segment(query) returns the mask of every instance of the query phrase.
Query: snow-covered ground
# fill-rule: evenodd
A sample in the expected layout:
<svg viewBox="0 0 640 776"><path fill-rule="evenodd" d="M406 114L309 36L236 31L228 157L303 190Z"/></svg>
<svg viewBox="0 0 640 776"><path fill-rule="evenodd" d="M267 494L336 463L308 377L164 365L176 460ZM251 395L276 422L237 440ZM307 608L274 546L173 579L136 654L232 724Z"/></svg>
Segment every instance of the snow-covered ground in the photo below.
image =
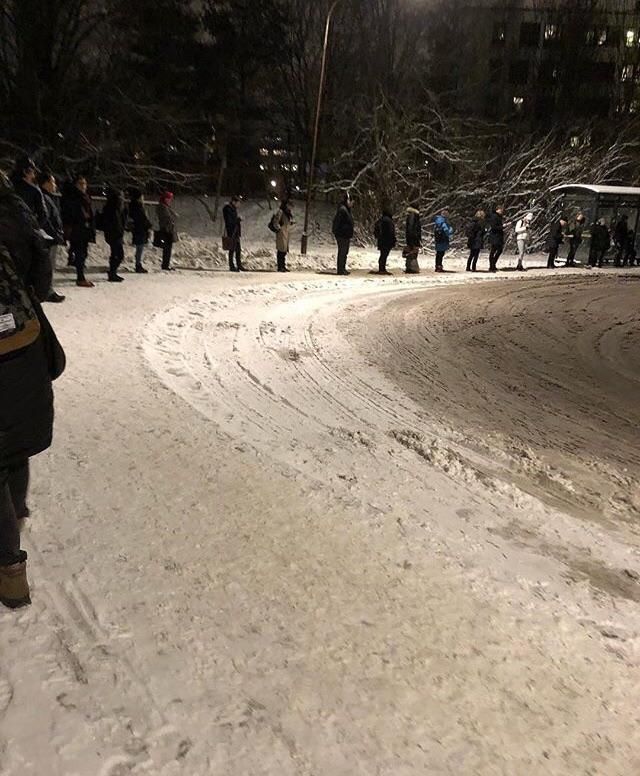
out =
<svg viewBox="0 0 640 776"><path fill-rule="evenodd" d="M640 420L640 362L637 349L639 270L528 272L372 277L363 269L344 279L316 272L231 274L198 269L133 276L114 288L94 265L95 290L76 290L66 272L58 280L68 302L47 308L69 355L69 369L56 385L57 419L54 448L34 461L30 520L24 534L35 602L26 611L0 613L0 773L10 776L121 776L125 774L252 776L563 775L631 776L640 772L640 560L637 426ZM374 253L356 252L356 266L374 266ZM330 253L314 253L329 266Z"/></svg>

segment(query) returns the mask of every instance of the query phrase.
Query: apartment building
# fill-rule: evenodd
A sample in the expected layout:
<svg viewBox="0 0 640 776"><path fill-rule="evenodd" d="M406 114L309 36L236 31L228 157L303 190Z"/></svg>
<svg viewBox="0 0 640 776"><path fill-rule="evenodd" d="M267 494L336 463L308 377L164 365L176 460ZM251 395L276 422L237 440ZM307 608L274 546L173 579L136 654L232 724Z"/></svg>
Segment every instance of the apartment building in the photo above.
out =
<svg viewBox="0 0 640 776"><path fill-rule="evenodd" d="M474 113L494 118L510 117L557 123L561 118L613 117L619 114L640 113L640 2L585 2L578 0L545 3L533 0L516 4L489 1L468 6L464 15L464 50L458 68L458 85L463 101Z"/></svg>

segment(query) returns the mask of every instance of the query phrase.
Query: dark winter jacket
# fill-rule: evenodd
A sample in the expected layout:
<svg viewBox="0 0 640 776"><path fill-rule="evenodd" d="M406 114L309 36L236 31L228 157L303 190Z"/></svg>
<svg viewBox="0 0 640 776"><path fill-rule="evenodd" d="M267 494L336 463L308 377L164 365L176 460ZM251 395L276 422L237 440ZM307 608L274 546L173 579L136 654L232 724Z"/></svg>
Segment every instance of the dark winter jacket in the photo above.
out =
<svg viewBox="0 0 640 776"><path fill-rule="evenodd" d="M481 250L484 246L484 239L485 225L483 220L474 217L467 228L467 247L471 250Z"/></svg>
<svg viewBox="0 0 640 776"><path fill-rule="evenodd" d="M138 199L135 199L130 202L128 210L129 218L131 222L132 240L133 245L145 245L149 241L152 224L148 217L142 201Z"/></svg>
<svg viewBox="0 0 640 776"><path fill-rule="evenodd" d="M376 230L377 246L379 250L391 250L397 244L396 231L392 215L388 212L384 212L376 225Z"/></svg>
<svg viewBox="0 0 640 776"><path fill-rule="evenodd" d="M488 222L489 231L488 238L489 244L493 247L504 247L504 223L502 215L494 211L494 212L489 215Z"/></svg>
<svg viewBox="0 0 640 776"><path fill-rule="evenodd" d="M418 210L410 206L407 210L407 214L405 228L405 240L407 247L412 248L420 247L422 244L422 230L420 214Z"/></svg>
<svg viewBox="0 0 640 776"><path fill-rule="evenodd" d="M45 191L42 191L46 209L47 225L43 228L54 240L54 245L64 245L65 241L64 232L60 210L57 198Z"/></svg>
<svg viewBox="0 0 640 776"><path fill-rule="evenodd" d="M454 231L447 218L441 214L435 217L434 228L435 250L438 252L443 252L449 250L450 244L450 240L453 235Z"/></svg>
<svg viewBox="0 0 640 776"><path fill-rule="evenodd" d="M48 448L51 444L53 421L53 393L42 338L40 336L34 343L23 349L0 357L0 468L18 465L30 457ZM24 286L30 289L33 296L41 300L48 294L51 281L51 268L45 244L37 233L38 225L22 201L10 193L0 183L0 261L11 261Z"/></svg>
<svg viewBox="0 0 640 776"><path fill-rule="evenodd" d="M12 180L15 192L24 202L31 211L35 218L39 227L46 231L47 223L47 212L45 203L43 193L39 187L26 181L21 178Z"/></svg>
<svg viewBox="0 0 640 776"><path fill-rule="evenodd" d="M88 243L95 240L95 221L91 197L74 186L68 193L68 199L65 203L64 219L65 236L71 243Z"/></svg>
<svg viewBox="0 0 640 776"><path fill-rule="evenodd" d="M223 216L226 234L231 239L236 240L240 239L242 235L242 231L241 227L242 221L238 213L237 208L233 203L227 203L223 209Z"/></svg>
<svg viewBox="0 0 640 776"><path fill-rule="evenodd" d="M177 221L175 212L171 206L171 205L161 202L158 206L158 217L159 229L167 239L173 242L177 240Z"/></svg>
<svg viewBox="0 0 640 776"><path fill-rule="evenodd" d="M127 219L127 211L122 196L119 192L110 191L107 197L107 201L102 211L102 227L104 234L105 240L109 245L119 243L123 241Z"/></svg>
<svg viewBox="0 0 640 776"><path fill-rule="evenodd" d="M615 245L619 247L625 247L627 242L628 236L628 229L629 231L628 221L624 219L620 219L615 226L614 233L613 237Z"/></svg>
<svg viewBox="0 0 640 776"><path fill-rule="evenodd" d="M591 230L591 249L595 251L607 251L611 244L609 232L606 226L596 223Z"/></svg>
<svg viewBox="0 0 640 776"><path fill-rule="evenodd" d="M579 246L582 242L583 238L584 223L582 222L574 221L571 226L568 236L570 240L571 245Z"/></svg>
<svg viewBox="0 0 640 776"><path fill-rule="evenodd" d="M344 203L338 207L333 223L332 230L335 237L339 239L351 239L354 234L354 221L351 209Z"/></svg>
<svg viewBox="0 0 640 776"><path fill-rule="evenodd" d="M556 248L562 244L564 236L562 225L559 220L553 222L550 229L549 238L549 246L552 247L556 247Z"/></svg>

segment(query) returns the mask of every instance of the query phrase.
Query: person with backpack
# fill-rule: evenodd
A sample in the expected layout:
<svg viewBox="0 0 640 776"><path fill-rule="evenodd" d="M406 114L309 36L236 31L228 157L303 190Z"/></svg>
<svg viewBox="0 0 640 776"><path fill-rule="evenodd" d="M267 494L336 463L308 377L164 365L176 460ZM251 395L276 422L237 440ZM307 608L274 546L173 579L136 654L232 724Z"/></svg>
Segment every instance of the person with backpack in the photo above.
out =
<svg viewBox="0 0 640 776"><path fill-rule="evenodd" d="M293 216L289 199L286 195L282 200L279 208L272 218L269 223L269 228L275 233L276 239L277 267L277 272L290 272L286 265L286 260L290 244L290 232L293 221Z"/></svg>
<svg viewBox="0 0 640 776"><path fill-rule="evenodd" d="M600 218L592 228L591 233L591 237L589 261L589 266L601 268L607 252L611 245L610 233L604 218Z"/></svg>
<svg viewBox="0 0 640 776"><path fill-rule="evenodd" d="M489 263L489 272L497 272L497 263L504 249L505 236L504 235L504 222L503 218L504 210L503 206L496 206L493 212L489 217L489 228L488 241L490 246Z"/></svg>
<svg viewBox="0 0 640 776"><path fill-rule="evenodd" d="M419 254L422 243L422 228L420 212L417 201L407 208L405 226L405 247L403 251L403 256L405 259L405 274L418 274L420 270L418 259Z"/></svg>
<svg viewBox="0 0 640 776"><path fill-rule="evenodd" d="M0 603L10 608L16 608L30 604L30 592L27 577L27 553L21 548L20 533L21 522L30 515L27 505L29 478L29 459L48 448L52 442L53 422L53 398L52 381L59 373L52 373L47 344L50 328L38 304L45 300L51 285L51 266L46 246L39 233L39 226L29 209L15 194L6 176L0 173L0 398L0 542Z"/></svg>
<svg viewBox="0 0 640 776"><path fill-rule="evenodd" d="M139 274L147 274L147 270L143 267L143 256L145 247L149 241L152 224L146 212L144 204L143 194L141 190L136 188L129 188L129 201L128 214L130 229L132 233L132 243L135 249L135 272Z"/></svg>
<svg viewBox="0 0 640 776"><path fill-rule="evenodd" d="M73 259L77 275L76 286L83 288L93 288L94 284L85 277L85 267L88 256L88 248L90 243L95 241L95 221L93 207L90 195L88 193L88 183L86 177L82 174L76 174L72 179L72 184L69 190L68 199L65 207L66 221L64 221L65 235L70 244L70 254Z"/></svg>
<svg viewBox="0 0 640 776"><path fill-rule="evenodd" d="M516 270L525 271L524 258L527 246L531 240L531 225L534 219L534 215L530 212L516 222L515 232L518 256L518 261Z"/></svg>
<svg viewBox="0 0 640 776"><path fill-rule="evenodd" d="M229 269L232 272L241 272L245 271L242 261L241 236L242 238L242 218L238 212L238 206L241 200L240 196L234 195L223 209L224 230L223 239L223 247L228 251Z"/></svg>
<svg viewBox="0 0 640 776"><path fill-rule="evenodd" d="M559 249L564 239L564 233L567 223L565 219L560 218L551 223L547 246L548 248L548 256L547 269L556 268L555 261L558 257Z"/></svg>
<svg viewBox="0 0 640 776"><path fill-rule="evenodd" d="M586 219L582 213L578 213L575 218L570 227L568 236L569 240L569 250L565 266L570 267L575 266L575 258L578 250L582 242L584 226Z"/></svg>
<svg viewBox="0 0 640 776"><path fill-rule="evenodd" d="M177 228L177 215L173 207L174 194L170 191L164 191L160 196L157 210L158 218L158 230L155 242L157 241L162 249L162 260L161 269L165 271L173 271L171 264L173 246L178 237Z"/></svg>
<svg viewBox="0 0 640 776"><path fill-rule="evenodd" d="M444 272L443 261L445 253L449 250L451 237L453 236L454 230L449 221L449 210L443 209L440 214L436 217L434 223L435 259L435 272Z"/></svg>
<svg viewBox="0 0 640 776"><path fill-rule="evenodd" d="M467 229L467 246L470 251L466 267L466 271L476 272L477 264L480 252L484 246L485 222L486 215L484 210L477 210Z"/></svg>
<svg viewBox="0 0 640 776"><path fill-rule="evenodd" d="M101 226L104 233L105 241L109 246L110 252L108 278L109 282L120 282L124 280L117 272L124 258L124 237L127 220L127 211L122 190L110 188L107 193L106 203L101 214Z"/></svg>
<svg viewBox="0 0 640 776"><path fill-rule="evenodd" d="M376 222L374 226L374 235L380 255L379 257L377 274L382 275L391 275L392 273L387 270L387 261L390 253L397 243L395 226L391 210L387 207L383 207L381 216Z"/></svg>
<svg viewBox="0 0 640 776"><path fill-rule="evenodd" d="M346 268L347 260L350 248L350 243L354 233L354 221L352 213L352 200L346 191L343 195L332 224L332 231L338 247L337 256L337 274L343 276L351 274Z"/></svg>
<svg viewBox="0 0 640 776"><path fill-rule="evenodd" d="M51 266L52 276L55 272L59 248L65 244L64 232L61 215L57 199L57 184L54 175L49 172L41 172L38 177L38 183L43 195L47 217L47 226L44 230L51 236L52 240L48 247ZM52 303L63 303L66 297L56 292L52 285L45 301Z"/></svg>

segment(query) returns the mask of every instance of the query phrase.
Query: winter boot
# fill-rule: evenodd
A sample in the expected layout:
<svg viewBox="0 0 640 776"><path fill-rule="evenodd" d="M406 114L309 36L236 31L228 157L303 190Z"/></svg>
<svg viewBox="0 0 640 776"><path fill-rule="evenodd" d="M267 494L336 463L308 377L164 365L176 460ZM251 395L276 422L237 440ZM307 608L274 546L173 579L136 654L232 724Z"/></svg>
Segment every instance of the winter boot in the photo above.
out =
<svg viewBox="0 0 640 776"><path fill-rule="evenodd" d="M29 587L26 572L26 552L20 552L18 561L8 565L0 565L0 602L6 606L13 609L25 606L31 603Z"/></svg>

